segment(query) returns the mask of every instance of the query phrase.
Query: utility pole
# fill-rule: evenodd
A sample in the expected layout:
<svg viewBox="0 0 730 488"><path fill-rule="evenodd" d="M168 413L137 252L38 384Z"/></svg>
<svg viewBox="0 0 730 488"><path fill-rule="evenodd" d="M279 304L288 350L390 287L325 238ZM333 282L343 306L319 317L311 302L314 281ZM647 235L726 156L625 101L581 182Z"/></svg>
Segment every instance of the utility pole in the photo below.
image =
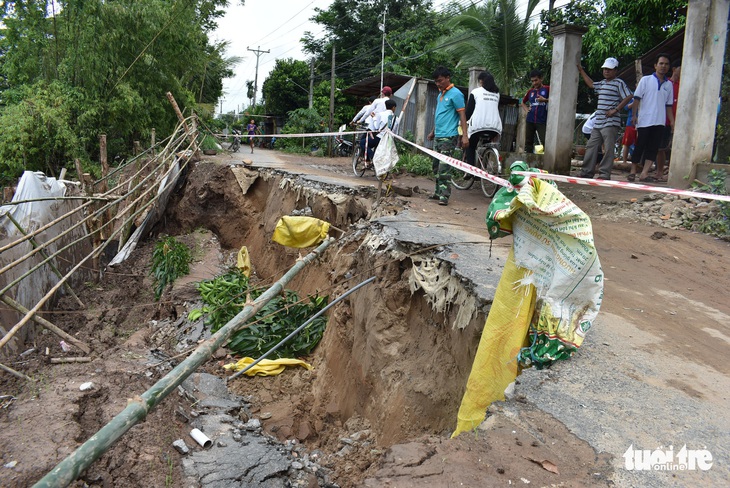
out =
<svg viewBox="0 0 730 488"><path fill-rule="evenodd" d="M314 58L310 58L310 83L309 87L308 106L311 109L313 106L313 96L314 74Z"/></svg>
<svg viewBox="0 0 730 488"><path fill-rule="evenodd" d="M223 111L222 113L223 99L220 99L220 114L222 117Z"/></svg>
<svg viewBox="0 0 730 488"><path fill-rule="evenodd" d="M383 13L383 21L380 27L382 31L382 37L381 60L381 71L380 90L382 91L384 84L384 58L385 36L385 21L387 10L387 6Z"/></svg>
<svg viewBox="0 0 730 488"><path fill-rule="evenodd" d="M260 50L260 46L256 49L250 49L247 45L247 50L255 53L257 59L256 62L256 67L254 85L254 93L252 106L255 106L256 102L257 84L258 75L259 59L260 55L264 53L268 53L271 51L269 50L264 51Z"/></svg>
<svg viewBox="0 0 730 488"><path fill-rule="evenodd" d="M332 48L331 80L330 101L329 128L329 132L333 132L334 114L335 83L335 46L333 43ZM328 152L329 156L332 156L332 137L327 137L328 145Z"/></svg>

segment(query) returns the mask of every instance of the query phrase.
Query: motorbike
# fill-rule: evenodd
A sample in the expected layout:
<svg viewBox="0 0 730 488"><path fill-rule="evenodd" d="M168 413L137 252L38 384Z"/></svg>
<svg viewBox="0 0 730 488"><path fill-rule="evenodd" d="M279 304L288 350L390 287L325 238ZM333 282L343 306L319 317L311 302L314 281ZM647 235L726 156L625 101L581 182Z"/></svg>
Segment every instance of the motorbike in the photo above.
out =
<svg viewBox="0 0 730 488"><path fill-rule="evenodd" d="M232 152L236 152L239 150L241 141L241 131L234 129L233 129L232 133L233 137L233 141L231 143L228 149Z"/></svg>
<svg viewBox="0 0 730 488"><path fill-rule="evenodd" d="M352 155L353 149L353 142L345 139L340 135L335 136L336 147L335 148L336 154L343 157L348 157ZM339 127L338 132L340 133L344 132L348 128L344 124Z"/></svg>

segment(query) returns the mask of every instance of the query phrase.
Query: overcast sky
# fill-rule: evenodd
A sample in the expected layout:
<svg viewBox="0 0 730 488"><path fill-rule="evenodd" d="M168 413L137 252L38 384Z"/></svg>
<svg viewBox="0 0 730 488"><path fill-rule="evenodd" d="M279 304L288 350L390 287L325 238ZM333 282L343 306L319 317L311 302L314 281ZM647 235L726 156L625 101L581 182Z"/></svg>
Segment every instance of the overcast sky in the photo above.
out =
<svg viewBox="0 0 730 488"><path fill-rule="evenodd" d="M247 48L271 51L260 55L259 59L257 100L260 99L261 87L278 58L292 58L306 61L307 56L302 52L300 40L305 31L311 31L316 35L324 32L320 26L309 21L315 13L314 8L326 9L333 0L245 0L245 4L242 8L237 0L231 0L225 16L218 21L219 26L213 36L215 40L226 40L230 42L227 56L239 56L245 59L234 68L235 76L224 80L223 86L222 109L224 113L235 110L239 111L249 105L246 96L246 80L254 80L256 72L256 55ZM541 0L535 12L547 8L548 0ZM439 6L448 2L448 0L434 0L434 5ZM292 89L307 91L308 85L300 88L293 85ZM557 1L556 5L562 5L568 1ZM458 0L466 5L469 0ZM215 110L220 111L221 103ZM523 5L527 0L519 0Z"/></svg>

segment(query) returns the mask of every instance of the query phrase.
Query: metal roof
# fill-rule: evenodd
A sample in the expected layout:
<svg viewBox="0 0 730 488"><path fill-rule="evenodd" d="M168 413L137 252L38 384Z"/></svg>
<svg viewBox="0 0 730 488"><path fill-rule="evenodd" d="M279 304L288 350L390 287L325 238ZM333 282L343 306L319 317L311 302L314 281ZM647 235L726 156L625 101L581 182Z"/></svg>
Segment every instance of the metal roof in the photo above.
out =
<svg viewBox="0 0 730 488"><path fill-rule="evenodd" d="M378 96L380 92L380 82L381 78L379 74L361 80L342 91L342 93L366 98L372 96ZM413 77L392 73L383 73L383 85L391 87L394 92L406 84Z"/></svg>
<svg viewBox="0 0 730 488"><path fill-rule="evenodd" d="M683 28L676 34L662 42L638 58L641 61L642 75L647 75L654 72L654 65L656 56L660 53L665 53L670 55L672 60L682 59L685 29ZM637 83L637 78L635 66L636 65L632 64L627 66L618 73L618 77L625 81L633 91Z"/></svg>

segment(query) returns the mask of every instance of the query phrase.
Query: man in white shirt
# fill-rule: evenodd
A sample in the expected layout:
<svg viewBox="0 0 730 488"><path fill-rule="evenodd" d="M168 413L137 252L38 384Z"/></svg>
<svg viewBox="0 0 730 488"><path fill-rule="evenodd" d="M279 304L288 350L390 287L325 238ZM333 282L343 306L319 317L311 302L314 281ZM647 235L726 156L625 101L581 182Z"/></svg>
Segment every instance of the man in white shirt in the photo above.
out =
<svg viewBox="0 0 730 488"><path fill-rule="evenodd" d="M385 111L386 109L385 103L393 93L391 88L388 86L384 86L382 89L380 94L381 96L374 101L371 110L371 112L374 116L381 112Z"/></svg>
<svg viewBox="0 0 730 488"><path fill-rule="evenodd" d="M376 98L374 95L369 98L369 103L363 106L357 114L355 115L349 125L355 126L359 123L364 123L365 117L368 116L372 113L372 105Z"/></svg>
<svg viewBox="0 0 730 488"><path fill-rule="evenodd" d="M634 94L634 118L637 131L637 139L632 157L632 163L628 181L635 181L639 165L644 159L643 168L638 181L645 182L656 182L657 178L647 175L656 159L659 146L664 136L665 127L668 120L673 131L674 123L674 115L672 109L674 97L672 82L666 76L670 69L671 59L668 54L661 53L656 56L655 73L641 78Z"/></svg>

